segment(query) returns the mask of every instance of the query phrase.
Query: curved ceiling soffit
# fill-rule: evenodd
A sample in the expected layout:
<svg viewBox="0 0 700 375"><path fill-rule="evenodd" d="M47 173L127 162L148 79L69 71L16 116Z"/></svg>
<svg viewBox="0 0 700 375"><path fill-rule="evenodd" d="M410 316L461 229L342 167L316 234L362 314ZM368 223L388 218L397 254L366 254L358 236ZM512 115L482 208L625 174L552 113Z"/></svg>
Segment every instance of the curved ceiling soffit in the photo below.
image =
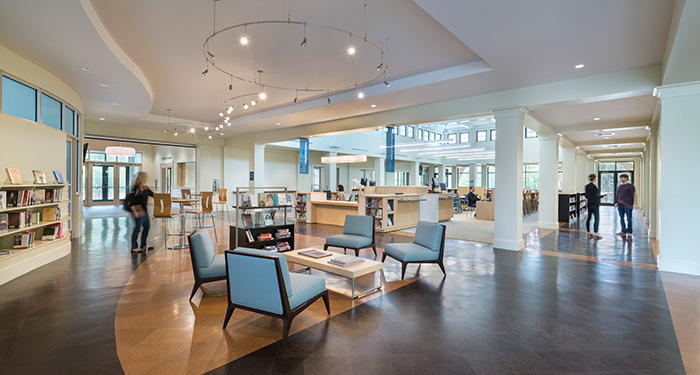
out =
<svg viewBox="0 0 700 375"><path fill-rule="evenodd" d="M153 90L148 80L143 72L129 56L122 50L114 39L109 33L103 24L94 8L89 0L79 0L90 21L93 25L96 31L105 44L109 49L125 68L126 68L140 81L147 93L150 99L150 106L152 109L153 101Z"/></svg>

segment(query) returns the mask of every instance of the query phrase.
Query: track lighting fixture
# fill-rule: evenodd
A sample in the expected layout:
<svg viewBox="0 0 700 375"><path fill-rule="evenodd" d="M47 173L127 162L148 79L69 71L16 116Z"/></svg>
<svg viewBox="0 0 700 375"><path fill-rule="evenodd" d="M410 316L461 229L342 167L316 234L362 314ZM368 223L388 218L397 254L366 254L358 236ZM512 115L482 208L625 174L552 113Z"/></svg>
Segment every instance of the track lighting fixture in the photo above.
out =
<svg viewBox="0 0 700 375"><path fill-rule="evenodd" d="M209 51L207 51L207 54L211 60L214 60L215 59L215 55L214 55Z"/></svg>
<svg viewBox="0 0 700 375"><path fill-rule="evenodd" d="M230 114L233 110L233 106L229 106L228 110L227 108L227 113L228 113Z"/></svg>
<svg viewBox="0 0 700 375"><path fill-rule="evenodd" d="M190 131L192 133L196 132L195 131L195 128L191 128Z"/></svg>
<svg viewBox="0 0 700 375"><path fill-rule="evenodd" d="M174 133L174 136L177 136L178 134L176 130Z"/></svg>
<svg viewBox="0 0 700 375"><path fill-rule="evenodd" d="M229 90L232 90L232 86L233 87L231 83L229 86Z"/></svg>
<svg viewBox="0 0 700 375"><path fill-rule="evenodd" d="M328 98L327 99L328 104L331 104L331 100L332 99Z"/></svg>
<svg viewBox="0 0 700 375"><path fill-rule="evenodd" d="M223 136L224 136L224 133L221 133L218 135Z"/></svg>
<svg viewBox="0 0 700 375"><path fill-rule="evenodd" d="M252 100L250 104L252 105L250 106L254 106L258 103L256 102L258 101Z"/></svg>
<svg viewBox="0 0 700 375"><path fill-rule="evenodd" d="M383 61L381 64L380 62L380 66L379 64L376 69L379 71L380 71L384 64Z"/></svg>
<svg viewBox="0 0 700 375"><path fill-rule="evenodd" d="M297 103L297 99L299 98L295 97L293 101L293 103L297 104L295 103Z"/></svg>
<svg viewBox="0 0 700 375"><path fill-rule="evenodd" d="M209 68L205 69L202 73L203 76L206 76L208 72L208 69Z"/></svg>
<svg viewBox="0 0 700 375"><path fill-rule="evenodd" d="M210 130L209 129L209 127L205 126L204 129L206 131Z"/></svg>
<svg viewBox="0 0 700 375"><path fill-rule="evenodd" d="M167 129L162 130L165 132L163 133L167 133Z"/></svg>
<svg viewBox="0 0 700 375"><path fill-rule="evenodd" d="M267 96L266 93L262 92L259 94L259 98L263 100L266 99Z"/></svg>
<svg viewBox="0 0 700 375"><path fill-rule="evenodd" d="M350 47L348 48L348 52L350 55L354 55L356 51L354 47Z"/></svg>
<svg viewBox="0 0 700 375"><path fill-rule="evenodd" d="M249 108L248 104L245 104L244 102L243 107L243 108L247 110Z"/></svg>
<svg viewBox="0 0 700 375"><path fill-rule="evenodd" d="M231 124L232 123L227 123L227 127L228 125L230 128Z"/></svg>
<svg viewBox="0 0 700 375"><path fill-rule="evenodd" d="M304 37L302 42L301 45L303 47L305 47L307 43L307 39L308 38Z"/></svg>
<svg viewBox="0 0 700 375"><path fill-rule="evenodd" d="M220 117L224 117L224 116L223 112L220 112L219 115Z"/></svg>
<svg viewBox="0 0 700 375"><path fill-rule="evenodd" d="M365 95L364 92L362 92L362 91L358 93L358 98L362 99L362 97L363 99Z"/></svg>
<svg viewBox="0 0 700 375"><path fill-rule="evenodd" d="M209 134L208 139L212 139L212 136L210 135Z"/></svg>
<svg viewBox="0 0 700 375"><path fill-rule="evenodd" d="M243 36L245 37L241 37L240 42L243 45L247 45L248 41L247 37Z"/></svg>
<svg viewBox="0 0 700 375"><path fill-rule="evenodd" d="M384 83L387 88L390 87L390 83L387 81L382 82Z"/></svg>

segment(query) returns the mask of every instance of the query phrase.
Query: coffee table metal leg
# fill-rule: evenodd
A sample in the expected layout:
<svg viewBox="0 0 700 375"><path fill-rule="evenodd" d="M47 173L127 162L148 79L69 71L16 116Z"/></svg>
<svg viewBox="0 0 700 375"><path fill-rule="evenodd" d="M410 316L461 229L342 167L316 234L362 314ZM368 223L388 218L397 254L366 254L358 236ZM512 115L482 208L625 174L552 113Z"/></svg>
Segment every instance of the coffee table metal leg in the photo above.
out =
<svg viewBox="0 0 700 375"><path fill-rule="evenodd" d="M353 277L352 282L352 299L356 299L366 295L374 292L379 291L383 288L384 285L383 280L383 269L380 269L380 285L355 294L355 281Z"/></svg>

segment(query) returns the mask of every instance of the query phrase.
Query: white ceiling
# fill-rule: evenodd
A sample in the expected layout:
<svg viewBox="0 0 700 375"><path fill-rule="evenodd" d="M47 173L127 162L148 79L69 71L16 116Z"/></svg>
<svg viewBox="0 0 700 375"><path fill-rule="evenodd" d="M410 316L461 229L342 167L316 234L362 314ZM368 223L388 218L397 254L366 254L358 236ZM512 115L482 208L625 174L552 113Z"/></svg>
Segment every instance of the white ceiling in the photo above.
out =
<svg viewBox="0 0 700 375"><path fill-rule="evenodd" d="M244 114L239 108L233 113L232 126L224 129L226 137L277 128L276 123L290 127L543 83L662 63L674 2L653 0L596 0L553 3L549 0L442 0L388 0L367 3L367 37L384 48L389 37L388 56L390 67L387 78L397 84L369 88L367 98L357 101L355 91L333 96L333 104L327 105L325 96L315 99L300 95L300 103L292 104L294 93L270 90L267 102ZM172 116L194 122L216 121L224 99L258 89L249 85L234 82L234 90L228 91L229 78L215 72L202 76L205 65L201 44L212 31L213 1L157 0L66 0L59 2L28 0L5 3L0 14L0 43L39 64L75 88L85 101L85 117L89 122L105 116L110 124L162 129L167 107L172 109ZM245 50L233 41L232 49L216 52L218 65L229 54L241 58L233 66L253 73L252 55L259 56L255 68L264 70L263 84L277 77L288 83L298 83L305 65L320 84L329 84L340 78L354 77L354 66L344 53L344 38L325 39L308 29L309 43L303 50L299 45L303 30L268 35L250 28L251 43ZM578 126L598 115L605 122L649 120L656 104L651 96L611 101L541 109L535 112L556 127ZM334 0L301 0L290 3L292 19L326 24L364 35L363 3ZM261 19L287 19L287 2L276 0L238 2L223 0L217 2L217 27ZM358 49L359 66L365 66L366 50ZM269 41L275 48L257 50L259 41ZM269 62L270 55L291 56ZM89 16L93 5L99 19ZM90 72L81 72L79 66L90 66ZM584 69L573 69L579 62L586 65ZM100 88L99 83L110 83L110 88ZM358 75L368 74L366 68L358 70ZM141 80L134 67L146 78Z"/></svg>

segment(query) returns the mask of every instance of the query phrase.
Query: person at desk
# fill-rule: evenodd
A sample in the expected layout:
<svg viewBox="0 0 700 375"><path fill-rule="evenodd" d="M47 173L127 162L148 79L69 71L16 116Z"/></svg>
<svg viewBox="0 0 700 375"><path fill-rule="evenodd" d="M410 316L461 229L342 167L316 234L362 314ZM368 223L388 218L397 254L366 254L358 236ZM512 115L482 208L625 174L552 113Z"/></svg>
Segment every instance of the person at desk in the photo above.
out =
<svg viewBox="0 0 700 375"><path fill-rule="evenodd" d="M337 192L338 190L337 196L337 200L340 201L345 201L346 199L346 197L344 191L344 186L341 184L340 183L337 187Z"/></svg>
<svg viewBox="0 0 700 375"><path fill-rule="evenodd" d="M476 207L476 203L477 201L481 201L480 197L474 193L475 189L474 186L470 186L469 191L467 195L467 203L468 207Z"/></svg>

